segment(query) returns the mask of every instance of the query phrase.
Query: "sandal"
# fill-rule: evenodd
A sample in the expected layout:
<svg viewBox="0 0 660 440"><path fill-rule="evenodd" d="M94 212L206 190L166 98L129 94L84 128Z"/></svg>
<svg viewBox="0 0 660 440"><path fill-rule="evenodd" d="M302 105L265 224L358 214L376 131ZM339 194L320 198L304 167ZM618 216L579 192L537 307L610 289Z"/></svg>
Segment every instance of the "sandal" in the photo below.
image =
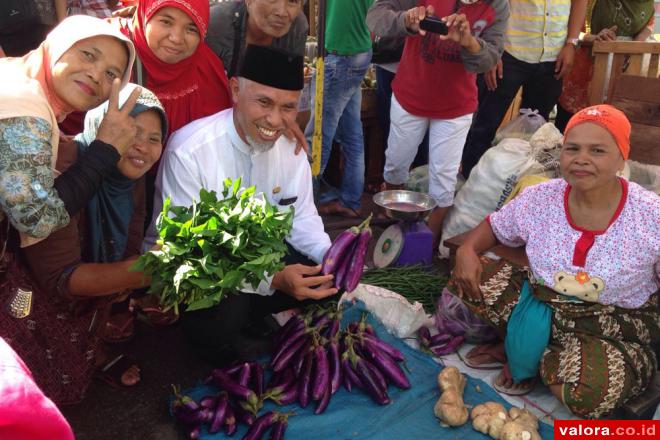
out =
<svg viewBox="0 0 660 440"><path fill-rule="evenodd" d="M485 344L483 345L479 345L470 350L463 359L464 364L470 368L482 370L490 370L503 368L506 362L506 356L502 350L496 349L496 346L502 344ZM488 358L490 362L476 362L473 358L477 356L480 356Z"/></svg>
<svg viewBox="0 0 660 440"><path fill-rule="evenodd" d="M492 383L493 388L500 393L512 396L522 396L531 392L536 386L536 378L524 379L519 384L515 384L509 370L508 364L506 364L500 373ZM507 387L502 384L497 383L503 379L512 381L513 386Z"/></svg>
<svg viewBox="0 0 660 440"><path fill-rule="evenodd" d="M350 218L361 218L360 214L354 209L343 206L338 200L334 200L329 202L321 204L317 207L318 214L323 216L334 215Z"/></svg>
<svg viewBox="0 0 660 440"><path fill-rule="evenodd" d="M101 339L105 342L111 344L125 343L133 339L135 332L135 313L129 309L123 312L111 314L101 334Z"/></svg>
<svg viewBox="0 0 660 440"><path fill-rule="evenodd" d="M108 362L104 365L98 368L95 377L100 380L115 388L124 387L131 387L137 385L140 381L140 370L138 365L133 359L126 355L121 354Z"/></svg>
<svg viewBox="0 0 660 440"><path fill-rule="evenodd" d="M140 312L145 316L148 323L155 326L162 327L171 325L178 321L179 317L173 308L166 310L163 309L157 297L152 295L147 296L139 299L131 299L132 306L135 310Z"/></svg>

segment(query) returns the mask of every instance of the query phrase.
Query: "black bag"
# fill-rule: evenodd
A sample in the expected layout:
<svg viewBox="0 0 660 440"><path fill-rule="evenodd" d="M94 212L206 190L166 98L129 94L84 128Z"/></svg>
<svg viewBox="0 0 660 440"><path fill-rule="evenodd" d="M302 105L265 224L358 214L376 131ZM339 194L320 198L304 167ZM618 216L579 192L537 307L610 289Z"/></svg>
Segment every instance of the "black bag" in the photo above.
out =
<svg viewBox="0 0 660 440"><path fill-rule="evenodd" d="M372 46L372 58L371 62L375 64L382 64L396 62L400 61L403 51L405 41L405 37L375 37Z"/></svg>
<svg viewBox="0 0 660 440"><path fill-rule="evenodd" d="M39 15L36 6L32 0L2 0L0 3L0 34L7 35L11 34L35 22L39 22Z"/></svg>

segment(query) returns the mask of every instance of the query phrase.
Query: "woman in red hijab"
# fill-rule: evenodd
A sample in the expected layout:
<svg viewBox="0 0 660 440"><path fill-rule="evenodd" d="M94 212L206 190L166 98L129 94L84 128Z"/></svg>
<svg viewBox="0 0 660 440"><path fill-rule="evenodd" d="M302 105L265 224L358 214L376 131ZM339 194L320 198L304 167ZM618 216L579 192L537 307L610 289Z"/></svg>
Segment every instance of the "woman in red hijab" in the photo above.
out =
<svg viewBox="0 0 660 440"><path fill-rule="evenodd" d="M137 12L131 20L121 20L121 31L135 43L138 56L136 77L132 79L152 90L163 104L168 117L170 133L192 121L230 107L231 101L226 73L222 62L204 42L209 20L209 0L139 0Z"/></svg>

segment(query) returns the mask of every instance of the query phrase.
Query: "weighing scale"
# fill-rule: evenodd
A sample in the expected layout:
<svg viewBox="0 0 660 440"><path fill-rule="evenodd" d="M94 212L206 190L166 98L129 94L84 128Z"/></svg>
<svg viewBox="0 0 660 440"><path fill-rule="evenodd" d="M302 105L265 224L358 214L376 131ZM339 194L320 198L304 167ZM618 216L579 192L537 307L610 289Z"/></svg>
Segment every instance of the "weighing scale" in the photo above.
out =
<svg viewBox="0 0 660 440"><path fill-rule="evenodd" d="M376 267L380 268L392 265L401 266L418 264L431 265L433 256L433 235L424 220L435 206L435 201L426 194L410 191L398 190L380 192L374 195L373 199L375 203L383 208L388 217L399 220L399 223L390 226L381 234L374 251L374 263Z"/></svg>

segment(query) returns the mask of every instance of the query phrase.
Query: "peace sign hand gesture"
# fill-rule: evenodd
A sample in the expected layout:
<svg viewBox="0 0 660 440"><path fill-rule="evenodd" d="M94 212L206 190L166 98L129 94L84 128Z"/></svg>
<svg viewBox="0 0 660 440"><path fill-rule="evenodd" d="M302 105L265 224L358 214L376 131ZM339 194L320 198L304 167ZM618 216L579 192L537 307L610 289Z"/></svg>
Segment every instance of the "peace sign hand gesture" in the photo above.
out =
<svg viewBox="0 0 660 440"><path fill-rule="evenodd" d="M119 95L121 84L120 79L115 79L112 84L111 93L110 93L108 110L101 123L97 133L96 139L113 146L123 156L132 145L137 133L134 118L128 115L133 109L141 92L140 86L133 90L126 102L120 108L119 103Z"/></svg>

